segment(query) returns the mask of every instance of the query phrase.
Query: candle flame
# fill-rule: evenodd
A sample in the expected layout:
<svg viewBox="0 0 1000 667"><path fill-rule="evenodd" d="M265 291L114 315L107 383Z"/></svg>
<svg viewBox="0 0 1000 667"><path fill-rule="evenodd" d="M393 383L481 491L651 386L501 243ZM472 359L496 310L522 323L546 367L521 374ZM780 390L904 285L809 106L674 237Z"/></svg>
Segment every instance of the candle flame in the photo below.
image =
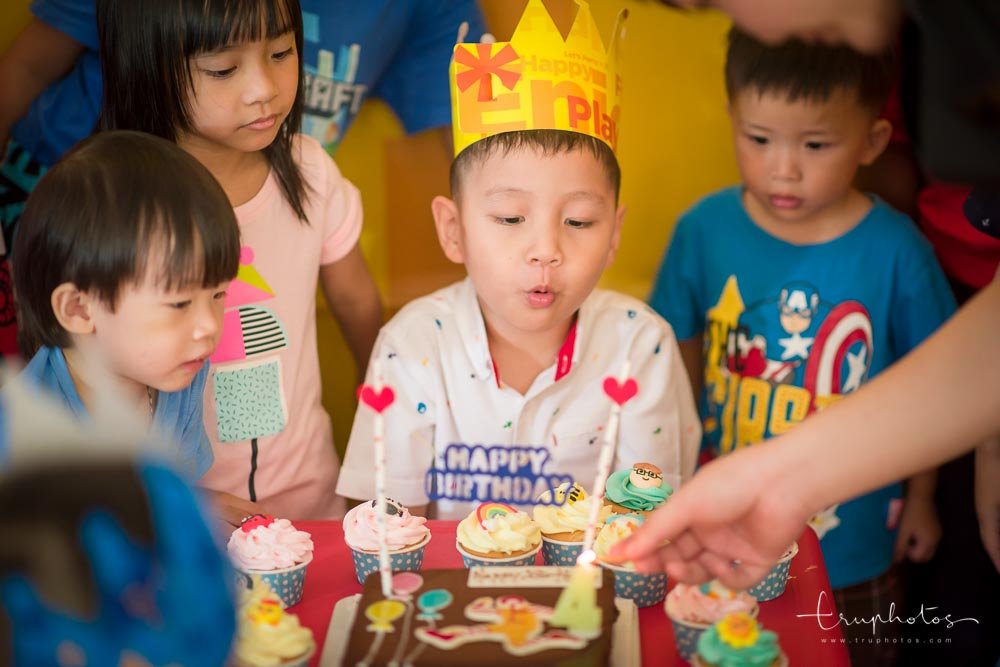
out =
<svg viewBox="0 0 1000 667"><path fill-rule="evenodd" d="M577 565L589 565L593 563L596 559L596 553L592 549L588 549L581 553L577 560Z"/></svg>

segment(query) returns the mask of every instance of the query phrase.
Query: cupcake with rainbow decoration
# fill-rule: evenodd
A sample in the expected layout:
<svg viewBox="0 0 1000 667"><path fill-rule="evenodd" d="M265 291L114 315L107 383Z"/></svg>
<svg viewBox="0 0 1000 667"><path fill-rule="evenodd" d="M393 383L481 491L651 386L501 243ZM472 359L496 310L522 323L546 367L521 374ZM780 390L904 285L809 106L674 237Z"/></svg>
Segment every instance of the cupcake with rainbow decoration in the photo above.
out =
<svg viewBox="0 0 1000 667"><path fill-rule="evenodd" d="M755 618L743 612L726 615L721 621L706 630L698 640L697 654L691 664L700 667L787 667L788 659L779 646L776 634L771 631L763 630Z"/></svg>
<svg viewBox="0 0 1000 667"><path fill-rule="evenodd" d="M580 485L574 482L561 484L555 491L545 491L537 498L538 504L533 507L533 517L541 532L543 564L548 565L573 566L582 551L584 536L590 517L593 504L600 501L596 496L588 496ZM606 506L601 506L598 511L598 524L603 524L612 511Z"/></svg>
<svg viewBox="0 0 1000 667"><path fill-rule="evenodd" d="M386 542L389 553L391 571L415 571L421 569L426 545L430 540L431 534L424 517L413 516L405 506L387 497L385 510ZM347 512L343 521L343 526L345 541L351 550L358 582L362 584L369 575L379 569L378 513L377 500L372 500L358 505Z"/></svg>
<svg viewBox="0 0 1000 667"><path fill-rule="evenodd" d="M686 660L690 661L697 651L697 642L703 632L729 614L739 612L744 612L755 618L759 612L759 606L756 600L746 592L729 589L714 579L701 585L689 585L678 582L667 596L665 606L666 613L672 622L678 653Z"/></svg>
<svg viewBox="0 0 1000 667"><path fill-rule="evenodd" d="M615 592L618 597L632 600L638 607L647 607L660 603L664 598L667 585L667 575L662 572L647 574L636 572L634 566L631 562L618 563L609 561L607 557L614 545L630 536L645 520L645 516L638 514L611 514L600 529L594 544L594 549L599 565L614 572L615 581Z"/></svg>
<svg viewBox="0 0 1000 667"><path fill-rule="evenodd" d="M466 567L479 566L510 566L533 565L537 554L541 547L541 532L531 516L503 503L490 502L481 504L459 523L457 530L456 547L462 557Z"/></svg>
<svg viewBox="0 0 1000 667"><path fill-rule="evenodd" d="M302 626L298 618L285 610L283 602L259 576L252 576L250 582L251 588L242 593L238 612L237 629L232 658L237 667L305 667L315 651L316 646L311 630Z"/></svg>
<svg viewBox="0 0 1000 667"><path fill-rule="evenodd" d="M662 505L672 493L672 487L665 482L660 468L650 463L635 463L632 468L614 472L607 479L605 490L605 502L614 513L621 514L637 513L645 515Z"/></svg>

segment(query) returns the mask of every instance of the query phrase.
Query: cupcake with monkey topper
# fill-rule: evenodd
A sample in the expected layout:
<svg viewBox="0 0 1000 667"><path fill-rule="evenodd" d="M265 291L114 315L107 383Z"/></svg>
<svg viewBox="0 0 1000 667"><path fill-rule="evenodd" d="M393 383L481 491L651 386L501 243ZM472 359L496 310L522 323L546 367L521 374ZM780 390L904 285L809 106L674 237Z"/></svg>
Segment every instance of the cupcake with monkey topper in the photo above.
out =
<svg viewBox="0 0 1000 667"><path fill-rule="evenodd" d="M763 630L755 618L744 612L739 612L728 615L705 631L698 640L697 653L692 662L693 665L703 667L788 667L788 658L781 650L775 632Z"/></svg>
<svg viewBox="0 0 1000 667"><path fill-rule="evenodd" d="M667 575L662 572L643 574L635 571L634 565L630 562L611 562L608 557L614 545L628 537L644 523L645 517L640 514L613 514L605 522L601 528L594 543L594 551L600 566L610 570L615 574L615 596L631 600L639 607L651 606L659 603L664 599L667 583Z"/></svg>
<svg viewBox="0 0 1000 667"><path fill-rule="evenodd" d="M582 487L575 482L561 484L553 491L546 491L539 495L538 502L533 509L533 517L541 532L543 564L548 565L573 566L582 551L585 532L589 521L593 503L602 501L596 496L588 496ZM611 509L603 505L598 511L597 523L602 524L611 514Z"/></svg>
<svg viewBox="0 0 1000 667"><path fill-rule="evenodd" d="M413 516L405 506L386 497L385 521L386 525L386 543L389 553L391 571L415 571L421 568L426 546L431 536L424 517ZM378 526L379 516L377 499L360 504L348 511L343 520L345 541L351 550L358 582L363 584L368 575L379 570L379 530Z"/></svg>
<svg viewBox="0 0 1000 667"><path fill-rule="evenodd" d="M227 545L228 555L236 568L248 578L257 575L279 596L286 607L296 604L301 598L307 567L313 557L313 544L310 533L296 529L287 519L275 519L272 515L257 514L244 518L240 526L232 532Z"/></svg>
<svg viewBox="0 0 1000 667"><path fill-rule="evenodd" d="M478 566L509 566L532 565L541 546L541 532L531 516L504 503L488 502L481 504L459 523L457 530L456 547L462 557L466 567Z"/></svg>
<svg viewBox="0 0 1000 667"><path fill-rule="evenodd" d="M632 468L614 472L608 477L605 490L605 502L614 513L621 514L637 513L648 514L664 503L672 493L672 488L664 482L661 469L653 464L643 462L634 464Z"/></svg>

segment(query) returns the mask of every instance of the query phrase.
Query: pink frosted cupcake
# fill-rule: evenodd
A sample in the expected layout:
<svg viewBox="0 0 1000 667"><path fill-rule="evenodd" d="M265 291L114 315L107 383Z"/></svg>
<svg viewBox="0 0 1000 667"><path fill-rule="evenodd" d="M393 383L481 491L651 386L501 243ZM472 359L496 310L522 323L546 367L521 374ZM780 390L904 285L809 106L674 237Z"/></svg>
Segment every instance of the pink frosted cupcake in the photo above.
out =
<svg viewBox="0 0 1000 667"><path fill-rule="evenodd" d="M673 624L676 645L679 653L684 659L690 661L697 652L697 642L702 633L712 625L720 621L728 614L742 612L754 617L758 615L759 607L755 598L745 592L731 590L715 580L698 586L679 583L668 594L665 606L666 612Z"/></svg>
<svg viewBox="0 0 1000 667"><path fill-rule="evenodd" d="M426 518L411 515L409 510L394 500L387 499L385 520L386 524L386 541L390 557L390 566L393 571L416 571L421 569L425 548L430 539L430 531L425 524ZM378 515L377 500L372 500L352 508L345 516L343 523L345 541L351 549L358 582L363 584L368 575L379 570L378 553Z"/></svg>
<svg viewBox="0 0 1000 667"><path fill-rule="evenodd" d="M306 569L313 556L313 544L310 533L298 530L286 519L275 519L271 516L257 514L245 519L240 527L234 530L228 542L227 548L230 558L237 570L250 577L257 575L281 598L286 607L296 604L301 598Z"/></svg>

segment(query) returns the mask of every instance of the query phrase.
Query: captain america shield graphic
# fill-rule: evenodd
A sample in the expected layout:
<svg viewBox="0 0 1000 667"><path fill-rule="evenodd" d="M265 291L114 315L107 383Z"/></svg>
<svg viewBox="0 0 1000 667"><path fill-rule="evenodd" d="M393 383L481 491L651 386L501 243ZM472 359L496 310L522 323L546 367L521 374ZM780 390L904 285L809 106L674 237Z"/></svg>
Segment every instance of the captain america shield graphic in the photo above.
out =
<svg viewBox="0 0 1000 667"><path fill-rule="evenodd" d="M807 362L805 371L804 386L814 396L810 412L816 409L818 397L849 393L857 389L867 378L873 354L873 333L871 320L868 312L861 303L854 301L845 301L833 308L823 322L818 331Z"/></svg>

